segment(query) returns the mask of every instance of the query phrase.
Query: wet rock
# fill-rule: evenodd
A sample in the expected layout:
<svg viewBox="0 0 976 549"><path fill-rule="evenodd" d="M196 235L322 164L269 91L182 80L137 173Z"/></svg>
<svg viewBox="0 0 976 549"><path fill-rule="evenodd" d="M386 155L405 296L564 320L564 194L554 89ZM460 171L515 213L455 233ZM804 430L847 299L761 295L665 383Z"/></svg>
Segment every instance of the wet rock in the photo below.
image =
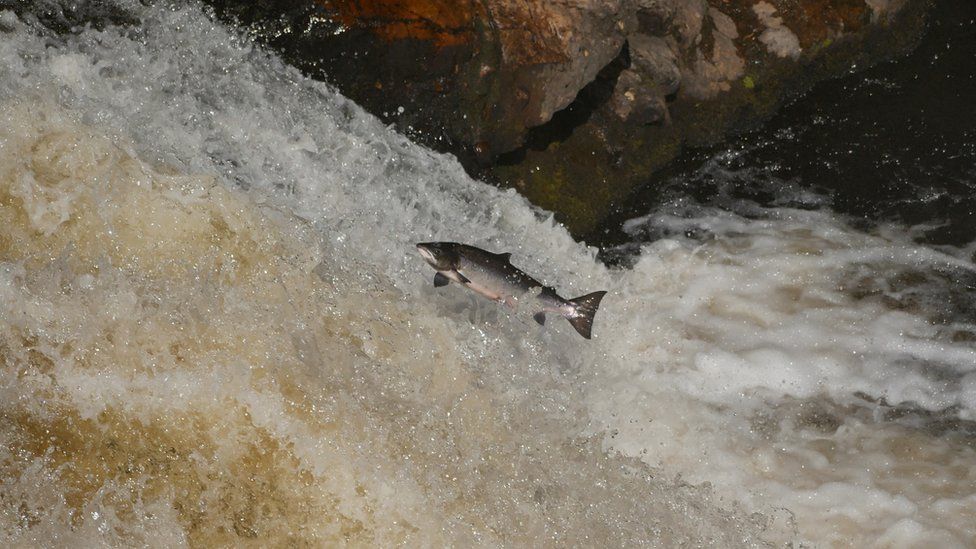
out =
<svg viewBox="0 0 976 549"><path fill-rule="evenodd" d="M733 40L739 37L735 24L728 16L713 8L709 10L708 21L708 34L711 44L710 52L707 48L695 48L693 61L685 66L682 72L682 84L685 94L696 99L709 99L730 89L731 83L741 77L744 71L745 61Z"/></svg>
<svg viewBox="0 0 976 549"><path fill-rule="evenodd" d="M674 50L664 38L642 34L634 34L629 39L629 47L633 72L649 76L645 89L655 91L662 95L671 95L677 92L681 82L681 71L678 67L678 60Z"/></svg>
<svg viewBox="0 0 976 549"><path fill-rule="evenodd" d="M402 0L395 2L379 0L208 0L223 16L234 18L305 71L334 83L343 93L422 142L455 153L475 175L516 188L538 205L550 209L578 235L592 229L612 206L685 147L713 143L729 131L755 124L771 114L779 103L820 81L904 51L920 35L927 0Z"/></svg>
<svg viewBox="0 0 976 549"><path fill-rule="evenodd" d="M278 48L289 60L309 72L333 82L344 93L405 130L411 128L430 138L439 136L486 159L519 146L527 129L544 123L574 100L578 92L620 53L627 34L637 23L629 0L408 0L393 2L378 0L347 1L329 0L263 0L255 3L238 0L211 0L220 13L241 21L260 37ZM288 21L268 29L269 23Z"/></svg>
<svg viewBox="0 0 976 549"><path fill-rule="evenodd" d="M659 35L665 33L675 13L676 0L636 0L637 10L638 31L637 32L650 35Z"/></svg>
<svg viewBox="0 0 976 549"><path fill-rule="evenodd" d="M700 42L703 22L709 4L704 0L671 0L671 10L673 14L670 23L670 30L677 39L680 46L685 49L690 48Z"/></svg>
<svg viewBox="0 0 976 549"><path fill-rule="evenodd" d="M666 121L668 114L666 103L660 94L646 92L650 89L653 90L654 83L645 83L640 74L632 70L625 70L620 74L610 101L611 108L621 121L642 125L651 124Z"/></svg>
<svg viewBox="0 0 976 549"><path fill-rule="evenodd" d="M780 104L822 80L847 73L853 67L865 67L908 50L922 33L927 2L923 0L641 0L637 2L637 29L627 36L630 59L606 105L590 105L590 115L564 138L533 146L517 156L519 162L496 165L487 172L495 181L516 187L533 202L551 210L578 235L585 237L608 213L614 203L623 202L634 188L647 182L652 174L673 159L684 147L711 145L730 132L752 127L772 115Z"/></svg>
<svg viewBox="0 0 976 549"><path fill-rule="evenodd" d="M761 23L765 28L759 36L759 40L765 45L768 51L780 57L789 57L797 60L802 52L797 37L788 27L784 26L782 18L775 16L776 8L767 2L761 1L753 6L753 10Z"/></svg>
<svg viewBox="0 0 976 549"><path fill-rule="evenodd" d="M888 22L892 16L898 13L903 7L907 0L865 0L866 4L871 8L872 12L871 20L875 23L883 20Z"/></svg>

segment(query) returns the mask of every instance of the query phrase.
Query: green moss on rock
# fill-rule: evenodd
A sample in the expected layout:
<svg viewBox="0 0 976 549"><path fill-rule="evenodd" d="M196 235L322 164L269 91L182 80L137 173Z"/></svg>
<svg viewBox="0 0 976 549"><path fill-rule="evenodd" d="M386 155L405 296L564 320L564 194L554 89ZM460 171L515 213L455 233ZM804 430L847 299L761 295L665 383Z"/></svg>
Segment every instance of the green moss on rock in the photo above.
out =
<svg viewBox="0 0 976 549"><path fill-rule="evenodd" d="M805 51L799 59L779 58L756 49L755 45L742 47L754 58L748 73L726 91L709 100L695 100L680 96L669 104L670 123L636 126L620 119L607 108L598 109L565 140L549 144L544 150L526 149L521 163L495 166L488 170L488 177L499 184L515 187L532 202L549 210L578 237L590 232L608 215L614 204L624 201L655 172L673 160L685 147L711 146L731 133L753 128L773 115L783 102L804 92L820 81L847 73L854 66L863 68L906 51L914 45L923 30L927 2L923 0L908 3L899 15L888 24L867 25L859 33L824 39Z"/></svg>

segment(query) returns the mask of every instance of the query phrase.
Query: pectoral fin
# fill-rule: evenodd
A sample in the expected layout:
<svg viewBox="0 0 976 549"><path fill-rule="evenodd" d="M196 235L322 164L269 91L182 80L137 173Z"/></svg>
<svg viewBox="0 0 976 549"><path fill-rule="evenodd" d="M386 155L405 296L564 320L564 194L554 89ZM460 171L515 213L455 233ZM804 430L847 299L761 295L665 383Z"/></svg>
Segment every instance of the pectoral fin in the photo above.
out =
<svg viewBox="0 0 976 549"><path fill-rule="evenodd" d="M435 287L441 287L449 284L450 280L449 278L440 272L437 272L434 276L433 282Z"/></svg>
<svg viewBox="0 0 976 549"><path fill-rule="evenodd" d="M459 271L455 271L455 273L458 277L461 282L466 284L471 282L470 280L461 273Z"/></svg>
<svg viewBox="0 0 976 549"><path fill-rule="evenodd" d="M536 322L541 325L545 325L545 323L546 317L544 312L539 312L532 316Z"/></svg>

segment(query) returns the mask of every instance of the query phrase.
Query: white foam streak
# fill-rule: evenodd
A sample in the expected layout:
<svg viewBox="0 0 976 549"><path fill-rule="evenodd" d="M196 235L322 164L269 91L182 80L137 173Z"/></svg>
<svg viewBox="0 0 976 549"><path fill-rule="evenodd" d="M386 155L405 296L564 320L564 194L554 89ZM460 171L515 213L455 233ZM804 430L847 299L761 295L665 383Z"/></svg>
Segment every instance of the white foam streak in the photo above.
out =
<svg viewBox="0 0 976 549"><path fill-rule="evenodd" d="M701 240L660 240L646 247L632 271L622 274L615 291L623 304L600 339L622 357L593 375L590 403L597 430L611 429L607 445L655 464L680 464L689 479L714 482L731 497L781 504L795 511L799 532L825 542L839 542L851 533L820 533L799 509L819 509L838 524L848 521L889 537L904 527L901 517L913 517L919 527L911 543L970 540L972 529L941 531L939 515L898 493L909 485L880 488L897 453L885 448L870 457L860 453L868 436L896 441L907 434L899 428L844 415L836 405L869 406L868 400L942 413L972 421L971 377L976 369L976 350L970 341L949 337L970 330L970 321L935 324L925 315L939 311L938 304L905 300L912 292L892 287L891 281L943 270L972 273L973 263L958 256L912 244L904 230L867 234L849 228L829 213L774 209L766 219L752 220L701 207L692 218L657 214L629 222L628 229L636 234L648 225L666 228L669 234L698 233ZM930 442L945 459L957 452L971 460L973 452L935 438ZM972 483L972 468L961 477ZM817 448L829 443L830 453ZM778 401L778 413L768 408Z"/></svg>

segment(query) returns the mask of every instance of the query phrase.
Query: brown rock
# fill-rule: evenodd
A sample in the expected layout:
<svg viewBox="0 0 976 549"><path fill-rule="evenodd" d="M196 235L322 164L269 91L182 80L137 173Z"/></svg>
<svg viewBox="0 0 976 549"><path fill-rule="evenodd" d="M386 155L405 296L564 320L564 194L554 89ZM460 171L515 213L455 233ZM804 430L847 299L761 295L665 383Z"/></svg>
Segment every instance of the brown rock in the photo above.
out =
<svg viewBox="0 0 976 549"><path fill-rule="evenodd" d="M454 152L470 167L486 168L504 152L503 161L480 173L500 183L515 186L537 204L553 210L578 233L588 230L628 191L677 154L683 146L714 142L730 129L767 117L783 99L810 86L814 81L844 72L855 62L862 67L907 45L920 30L926 0L254 0L208 0L223 14L236 16L296 65L335 84L346 95L427 144Z"/></svg>
<svg viewBox="0 0 976 549"><path fill-rule="evenodd" d="M232 15L255 28L295 64L335 83L342 92L405 129L412 128L432 140L442 135L471 152L476 142L484 158L519 147L527 129L547 122L555 112L566 107L583 87L620 53L626 35L637 25L631 0L265 0L254 3L237 0L210 0L222 13ZM287 19L290 23L268 31L267 23Z"/></svg>
<svg viewBox="0 0 976 549"><path fill-rule="evenodd" d="M501 48L500 80L512 73L521 82L528 97L526 106L519 113L511 113L517 119L503 121L528 128L548 121L556 111L566 107L576 96L580 89L595 78L598 72L617 56L624 42L628 16L623 10L624 0L599 1L595 0L531 1L497 0L485 3L489 16L497 27L497 38ZM501 153L511 147L501 147Z"/></svg>
<svg viewBox="0 0 976 549"><path fill-rule="evenodd" d="M725 14L714 8L710 8L707 17L707 25L704 29L703 36L708 36L711 47L696 47L691 51L692 61L682 68L682 92L694 99L709 99L730 89L732 83L744 74L745 60L734 41L738 36L735 23Z"/></svg>
<svg viewBox="0 0 976 549"><path fill-rule="evenodd" d="M679 46L684 49L690 48L700 42L703 22L709 6L706 0L672 0L670 27L673 35L678 39Z"/></svg>
<svg viewBox="0 0 976 549"><path fill-rule="evenodd" d="M771 115L782 102L826 78L843 74L853 66L865 67L910 48L923 28L926 0L660 0L636 0L638 28L628 36L630 65L620 73L605 105L589 104L589 114L571 130L546 143L534 142L520 158L521 162L494 166L489 172L496 181L515 186L536 204L551 210L577 234L586 235L620 201L678 154L684 146L710 145L737 128L751 126ZM675 68L681 75L674 81Z"/></svg>
<svg viewBox="0 0 976 549"><path fill-rule="evenodd" d="M642 125L665 122L668 116L667 106L663 96L650 90L654 90L654 84L645 83L639 73L629 69L621 72L610 101L610 107L620 120L633 124Z"/></svg>
<svg viewBox="0 0 976 549"><path fill-rule="evenodd" d="M629 49L631 57L631 66L637 71L650 77L645 84L645 91L655 91L664 96L676 93L681 83L681 71L678 66L678 60L673 47L663 38L641 34L634 34L629 37Z"/></svg>

